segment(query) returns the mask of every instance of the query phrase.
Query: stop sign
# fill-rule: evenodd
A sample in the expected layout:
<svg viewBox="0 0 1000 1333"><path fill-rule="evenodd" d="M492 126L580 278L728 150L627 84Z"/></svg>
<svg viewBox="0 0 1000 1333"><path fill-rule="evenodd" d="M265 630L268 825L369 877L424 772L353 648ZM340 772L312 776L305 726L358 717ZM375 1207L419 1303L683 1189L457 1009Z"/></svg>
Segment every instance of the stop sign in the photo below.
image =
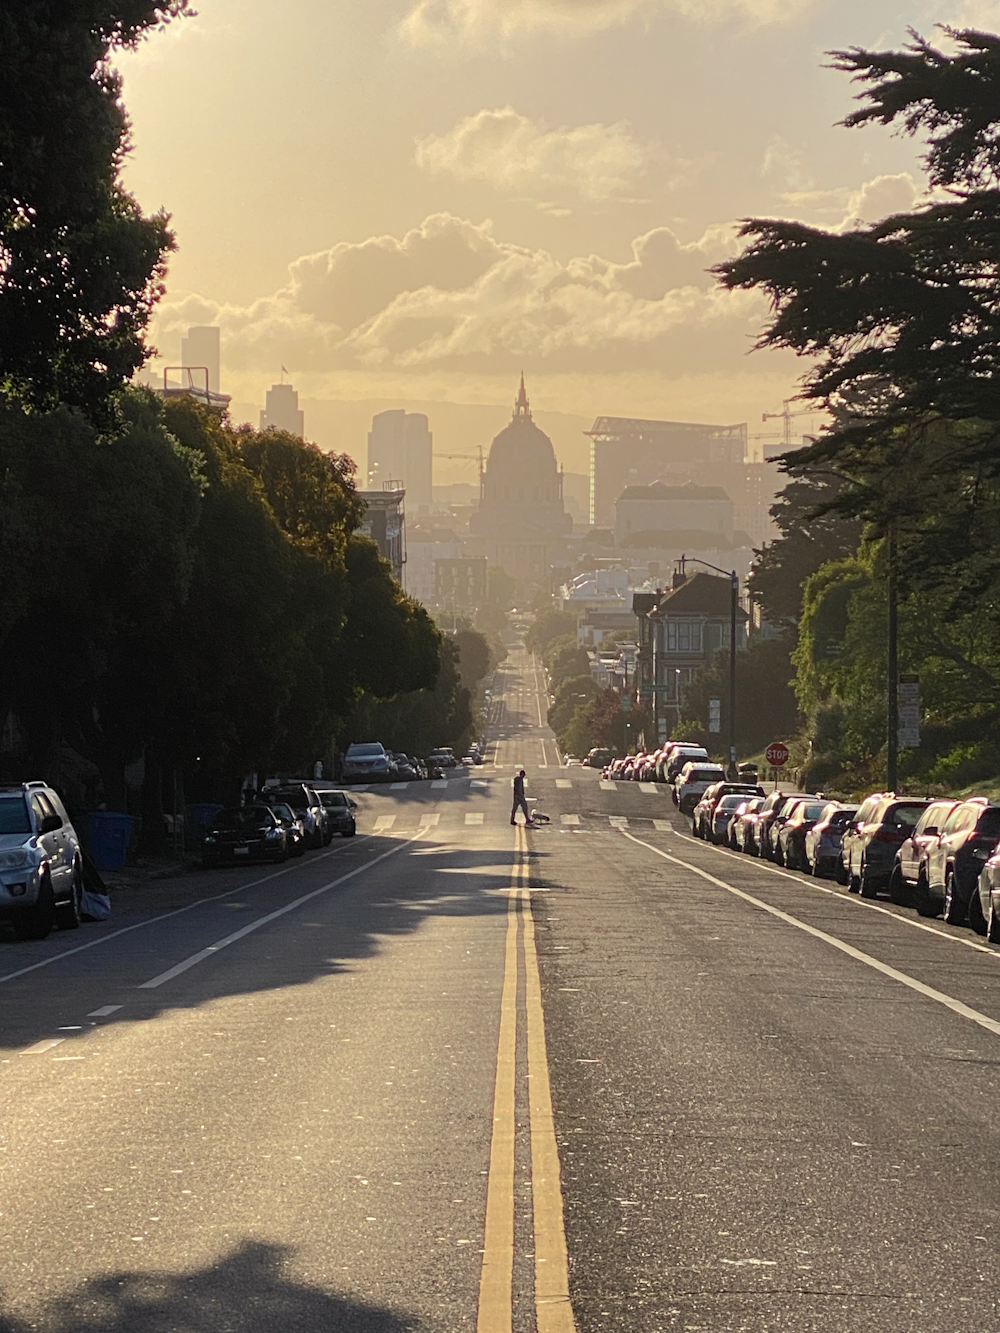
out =
<svg viewBox="0 0 1000 1333"><path fill-rule="evenodd" d="M781 742L774 742L768 746L765 755L768 764L774 767L782 767L787 763L789 756L789 751L786 745Z"/></svg>

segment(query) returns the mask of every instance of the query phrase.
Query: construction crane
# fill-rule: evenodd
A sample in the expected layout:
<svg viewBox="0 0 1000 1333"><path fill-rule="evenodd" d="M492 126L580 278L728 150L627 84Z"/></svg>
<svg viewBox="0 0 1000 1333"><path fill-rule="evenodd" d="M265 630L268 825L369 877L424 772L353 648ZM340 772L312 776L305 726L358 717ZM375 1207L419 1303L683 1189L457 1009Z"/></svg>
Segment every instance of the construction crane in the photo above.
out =
<svg viewBox="0 0 1000 1333"><path fill-rule="evenodd" d="M477 461L480 475L481 477L485 469L484 452L482 446L477 446L477 454L461 454L441 453L435 452L433 456L436 459Z"/></svg>
<svg viewBox="0 0 1000 1333"><path fill-rule="evenodd" d="M779 413L772 413L764 412L761 419L765 423L773 418L783 421L783 441L786 451L792 447L792 420L798 417L815 415L816 408L804 409L792 412L790 405L797 399L785 399L783 403L783 411Z"/></svg>

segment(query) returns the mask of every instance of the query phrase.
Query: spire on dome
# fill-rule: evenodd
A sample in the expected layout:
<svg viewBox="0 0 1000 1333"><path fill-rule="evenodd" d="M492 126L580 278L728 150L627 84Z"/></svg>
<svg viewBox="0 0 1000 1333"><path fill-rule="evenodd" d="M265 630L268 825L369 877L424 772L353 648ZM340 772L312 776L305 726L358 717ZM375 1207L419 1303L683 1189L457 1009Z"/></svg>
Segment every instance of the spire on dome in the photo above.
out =
<svg viewBox="0 0 1000 1333"><path fill-rule="evenodd" d="M526 393L523 370L520 379L520 391L514 407L513 420L521 418L531 419L530 405Z"/></svg>

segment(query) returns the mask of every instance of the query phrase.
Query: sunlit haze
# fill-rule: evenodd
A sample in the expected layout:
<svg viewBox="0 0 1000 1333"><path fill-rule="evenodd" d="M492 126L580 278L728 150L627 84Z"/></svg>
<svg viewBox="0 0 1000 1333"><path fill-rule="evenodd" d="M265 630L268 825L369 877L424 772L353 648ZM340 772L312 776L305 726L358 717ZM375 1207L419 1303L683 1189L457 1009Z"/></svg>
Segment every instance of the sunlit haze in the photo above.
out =
<svg viewBox="0 0 1000 1333"><path fill-rule="evenodd" d="M220 324L223 385L237 418L255 419L284 365L306 409L307 434L362 458L372 412L398 406L429 413L439 453L487 441L507 418L519 370L526 370L534 408L568 470L586 470L585 426L598 414L758 424L793 391L800 368L790 356L748 352L763 315L759 296L720 293L705 268L734 251L734 222L748 215L786 216L837 229L911 206L921 189L915 146L883 130L846 131L835 124L849 110L852 87L843 75L824 68L824 52L837 46L899 44L910 25L930 33L935 21L1000 19L997 4L959 9L876 0L658 0L364 0L205 0L197 16L178 22L121 61L135 140L126 180L145 208L166 207L179 240L153 337L164 358L175 363L188 325ZM441 459L435 481L472 480L467 463Z"/></svg>

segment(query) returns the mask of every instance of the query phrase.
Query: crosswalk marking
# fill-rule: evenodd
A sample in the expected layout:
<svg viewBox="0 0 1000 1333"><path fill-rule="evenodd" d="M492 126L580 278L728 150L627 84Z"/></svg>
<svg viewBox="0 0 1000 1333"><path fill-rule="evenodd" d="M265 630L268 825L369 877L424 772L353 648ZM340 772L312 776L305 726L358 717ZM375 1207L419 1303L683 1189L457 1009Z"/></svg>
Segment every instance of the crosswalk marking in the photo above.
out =
<svg viewBox="0 0 1000 1333"><path fill-rule="evenodd" d="M668 832L672 831L672 827L668 820L654 819L653 822L654 827L657 831L664 832Z"/></svg>
<svg viewBox="0 0 1000 1333"><path fill-rule="evenodd" d="M431 789L446 789L448 784L446 780L441 779L439 780L435 780L431 782Z"/></svg>
<svg viewBox="0 0 1000 1333"><path fill-rule="evenodd" d="M619 828L627 828L629 823L628 818L621 816L609 816L609 823L612 827Z"/></svg>
<svg viewBox="0 0 1000 1333"><path fill-rule="evenodd" d="M395 791L406 790L409 784L406 782L397 782L390 785L390 790Z"/></svg>
<svg viewBox="0 0 1000 1333"><path fill-rule="evenodd" d="M641 783L640 786L640 790L645 794L656 795L658 788L654 783Z"/></svg>
<svg viewBox="0 0 1000 1333"><path fill-rule="evenodd" d="M488 782L484 780L472 780L471 787L477 789L488 789Z"/></svg>
<svg viewBox="0 0 1000 1333"><path fill-rule="evenodd" d="M377 818L375 826L375 832L388 831L394 826L396 815L382 815Z"/></svg>
<svg viewBox="0 0 1000 1333"><path fill-rule="evenodd" d="M466 826L482 825L484 821L484 817L483 813L474 813L470 812L465 814L465 822Z"/></svg>
<svg viewBox="0 0 1000 1333"><path fill-rule="evenodd" d="M615 782L603 778L600 782L600 789L607 791L616 791L616 786Z"/></svg>
<svg viewBox="0 0 1000 1333"><path fill-rule="evenodd" d="M563 789L572 789L572 782L567 779L556 779L556 787Z"/></svg>
<svg viewBox="0 0 1000 1333"><path fill-rule="evenodd" d="M579 826L580 824L580 817L576 814L562 814L561 819L562 825Z"/></svg>
<svg viewBox="0 0 1000 1333"><path fill-rule="evenodd" d="M440 812L429 812L420 815L420 823L425 826L435 826L439 824L440 818Z"/></svg>

